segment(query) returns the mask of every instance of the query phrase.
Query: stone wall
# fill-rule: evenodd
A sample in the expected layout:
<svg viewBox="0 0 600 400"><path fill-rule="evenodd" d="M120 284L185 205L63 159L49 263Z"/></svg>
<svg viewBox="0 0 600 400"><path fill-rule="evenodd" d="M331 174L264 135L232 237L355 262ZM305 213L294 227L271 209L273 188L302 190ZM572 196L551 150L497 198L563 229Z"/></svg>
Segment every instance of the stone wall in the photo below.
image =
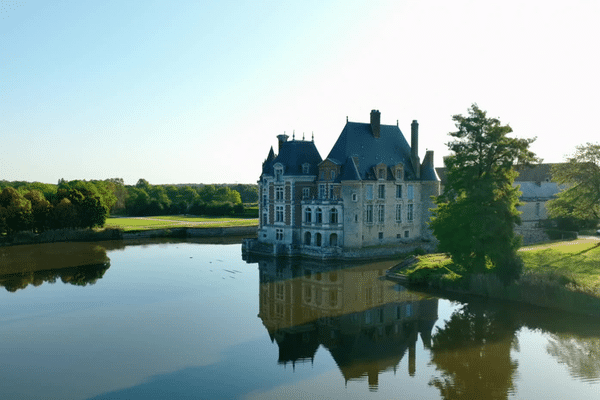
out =
<svg viewBox="0 0 600 400"><path fill-rule="evenodd" d="M550 240L548 236L543 229L539 228L520 226L516 226L514 229L515 234L523 237L523 245L527 245L546 241Z"/></svg>

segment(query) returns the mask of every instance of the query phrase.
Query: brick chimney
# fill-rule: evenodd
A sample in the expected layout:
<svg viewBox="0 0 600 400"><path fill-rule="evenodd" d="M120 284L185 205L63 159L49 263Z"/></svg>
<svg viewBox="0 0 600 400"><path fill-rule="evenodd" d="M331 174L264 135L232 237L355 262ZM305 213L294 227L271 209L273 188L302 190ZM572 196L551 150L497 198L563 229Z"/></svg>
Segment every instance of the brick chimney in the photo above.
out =
<svg viewBox="0 0 600 400"><path fill-rule="evenodd" d="M380 136L380 114L379 110L372 110L370 116L370 122L372 133L375 138L379 138Z"/></svg>
<svg viewBox="0 0 600 400"><path fill-rule="evenodd" d="M411 159L414 171L417 179L420 179L420 160L418 156L418 124L417 120L413 120L411 126Z"/></svg>

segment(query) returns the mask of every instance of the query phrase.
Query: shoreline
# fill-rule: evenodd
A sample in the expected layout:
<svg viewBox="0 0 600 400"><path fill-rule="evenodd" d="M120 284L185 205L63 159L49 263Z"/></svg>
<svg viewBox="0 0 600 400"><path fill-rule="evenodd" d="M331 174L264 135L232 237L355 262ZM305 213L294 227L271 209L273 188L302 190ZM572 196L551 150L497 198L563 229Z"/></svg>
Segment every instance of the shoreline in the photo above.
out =
<svg viewBox="0 0 600 400"><path fill-rule="evenodd" d="M413 256L388 269L386 273L386 278L414 290L449 296L475 296L494 300L514 302L551 309L560 310L582 315L600 317L600 291L596 288L592 288L562 281L560 275L543 269L537 270L524 270L523 274L515 281L505 286L495 274L473 274L458 282L438 276L422 282L411 282L404 270L413 268L419 259ZM576 245L581 242L576 240L563 242L567 245L571 243ZM598 241L597 236L583 239ZM550 248L551 244L541 247L541 251ZM536 249L529 247L522 251L533 251ZM552 259L545 262L552 263Z"/></svg>
<svg viewBox="0 0 600 400"><path fill-rule="evenodd" d="M97 231L90 229L67 229L47 231L40 234L35 234L31 232L22 232L9 239L5 238L0 241L0 246L10 246L66 242L89 242L113 240L120 240L124 241L148 239L163 238L191 238L232 237L249 238L256 237L257 231L257 226L248 226L214 227L191 227L151 229L124 232L123 230L115 228L107 228Z"/></svg>

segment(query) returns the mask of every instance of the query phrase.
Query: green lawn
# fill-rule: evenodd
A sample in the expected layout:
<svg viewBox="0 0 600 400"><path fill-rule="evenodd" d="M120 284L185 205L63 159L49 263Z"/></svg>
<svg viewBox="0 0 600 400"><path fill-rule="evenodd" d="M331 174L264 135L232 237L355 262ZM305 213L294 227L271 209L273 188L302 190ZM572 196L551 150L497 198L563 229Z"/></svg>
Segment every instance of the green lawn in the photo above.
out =
<svg viewBox="0 0 600 400"><path fill-rule="evenodd" d="M519 254L524 263L523 278L531 282L535 280L549 282L555 282L568 287L573 290L594 294L597 296L600 291L600 241L592 239L579 239L571 241L565 241L528 246L519 250ZM440 279L448 281L454 281L460 278L464 272L462 268L452 263L448 257L442 254L431 254L418 257L418 262L400 273L408 276L415 282L425 282L432 279Z"/></svg>
<svg viewBox="0 0 600 400"><path fill-rule="evenodd" d="M108 228L114 227L123 229L125 231L135 231L157 229L164 229L190 227L202 228L203 227L219 227L242 226L249 226L258 225L258 220L253 218L221 217L197 217L175 216L153 216L151 217L117 218L107 218L105 225Z"/></svg>
<svg viewBox="0 0 600 400"><path fill-rule="evenodd" d="M530 273L552 275L559 277L564 283L575 285L582 288L587 288L594 292L600 290L600 241L591 239L577 239L577 240L534 246L530 246L523 249L519 253L524 262L524 270Z"/></svg>

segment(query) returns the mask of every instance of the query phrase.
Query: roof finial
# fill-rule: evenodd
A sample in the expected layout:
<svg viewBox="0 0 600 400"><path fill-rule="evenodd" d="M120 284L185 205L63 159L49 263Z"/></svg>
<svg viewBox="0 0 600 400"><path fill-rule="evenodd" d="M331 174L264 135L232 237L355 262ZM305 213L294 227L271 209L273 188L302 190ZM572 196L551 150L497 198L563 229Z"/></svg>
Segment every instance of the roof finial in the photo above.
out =
<svg viewBox="0 0 600 400"><path fill-rule="evenodd" d="M346 122L348 122L348 116L346 116Z"/></svg>
<svg viewBox="0 0 600 400"><path fill-rule="evenodd" d="M314 143L314 130L312 133L312 140Z"/></svg>
<svg viewBox="0 0 600 400"><path fill-rule="evenodd" d="M295 130L293 134L292 140L295 140Z"/></svg>
<svg viewBox="0 0 600 400"><path fill-rule="evenodd" d="M305 138L305 135L303 131L303 135L302 139L304 142Z"/></svg>
<svg viewBox="0 0 600 400"><path fill-rule="evenodd" d="M399 120L397 120L397 128L399 125Z"/></svg>

